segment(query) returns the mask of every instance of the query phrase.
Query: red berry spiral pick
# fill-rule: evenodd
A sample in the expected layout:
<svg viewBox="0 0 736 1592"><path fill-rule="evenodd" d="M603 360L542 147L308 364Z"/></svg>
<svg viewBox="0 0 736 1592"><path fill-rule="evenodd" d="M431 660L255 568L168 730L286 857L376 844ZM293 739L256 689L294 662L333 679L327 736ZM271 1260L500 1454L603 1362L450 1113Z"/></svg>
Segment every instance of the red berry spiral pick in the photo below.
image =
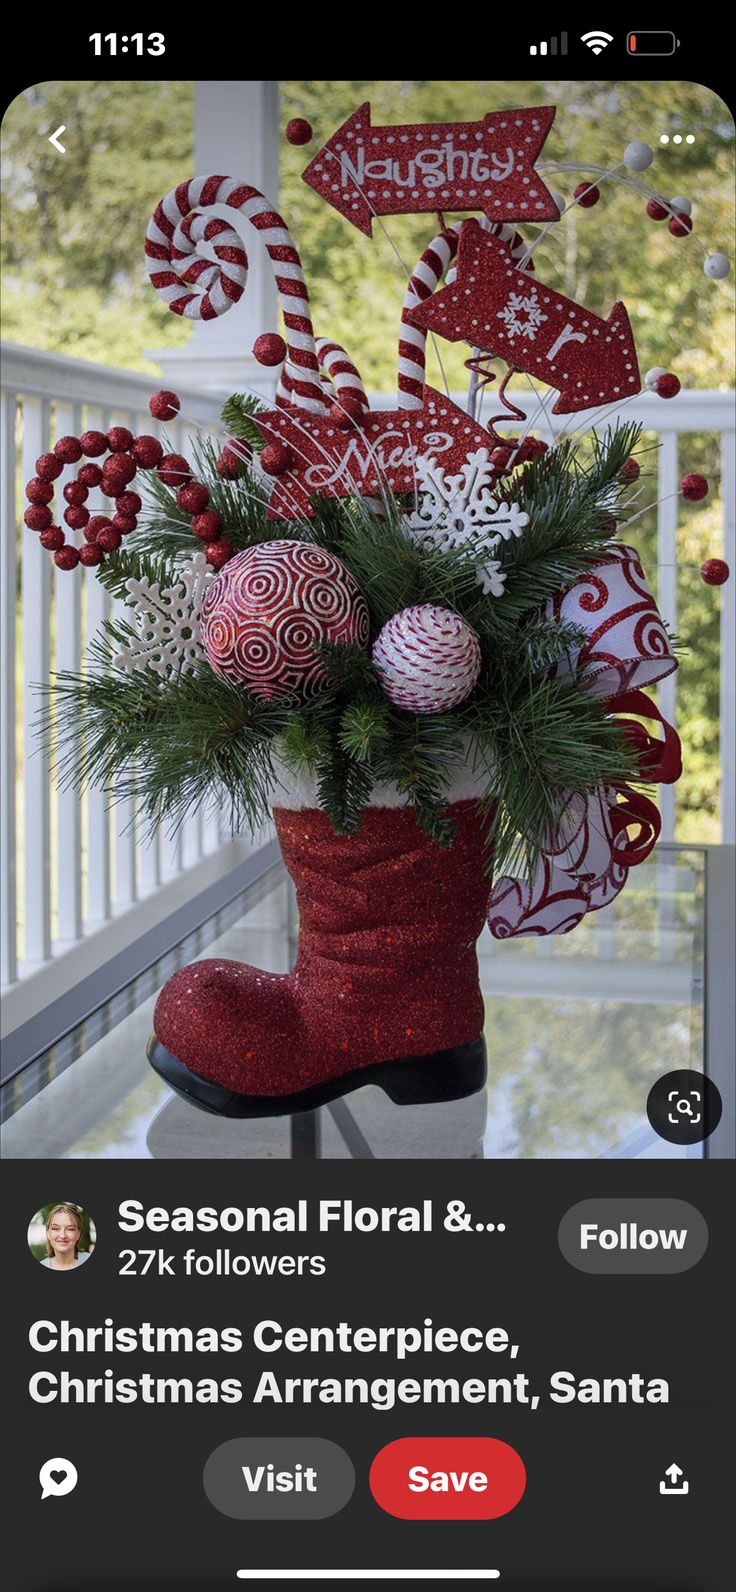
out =
<svg viewBox="0 0 736 1592"><path fill-rule="evenodd" d="M156 469L164 483L188 492L189 513L206 508L210 496L203 485L192 483L189 462L179 454L165 454L161 442L151 434L137 437L125 426L112 426L107 433L90 429L77 438L68 434L58 439L52 451L41 455L36 461L35 474L24 489L28 504L23 517L27 527L39 534L41 545L52 554L59 570L72 570L79 564L93 568L104 561L104 554L119 549L123 538L136 529L143 498L130 489L138 470ZM70 530L81 531L85 542L79 549L67 541L63 527L55 523L53 505L57 481L66 467L84 460L75 478L65 481L62 494L65 505L63 520ZM171 418L179 412L179 400L174 393L158 392L150 402L156 418ZM107 513L91 513L87 505L90 490L97 489L115 502L115 508Z"/></svg>

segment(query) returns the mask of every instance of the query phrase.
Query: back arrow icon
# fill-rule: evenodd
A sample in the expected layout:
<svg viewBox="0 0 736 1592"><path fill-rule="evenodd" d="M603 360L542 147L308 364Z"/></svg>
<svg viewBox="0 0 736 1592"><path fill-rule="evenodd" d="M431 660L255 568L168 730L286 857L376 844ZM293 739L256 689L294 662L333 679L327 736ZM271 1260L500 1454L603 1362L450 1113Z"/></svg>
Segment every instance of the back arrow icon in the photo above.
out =
<svg viewBox="0 0 736 1592"><path fill-rule="evenodd" d="M61 124L49 138L48 141L60 152L65 154L65 147L59 141L60 135L64 133L65 129L65 124Z"/></svg>

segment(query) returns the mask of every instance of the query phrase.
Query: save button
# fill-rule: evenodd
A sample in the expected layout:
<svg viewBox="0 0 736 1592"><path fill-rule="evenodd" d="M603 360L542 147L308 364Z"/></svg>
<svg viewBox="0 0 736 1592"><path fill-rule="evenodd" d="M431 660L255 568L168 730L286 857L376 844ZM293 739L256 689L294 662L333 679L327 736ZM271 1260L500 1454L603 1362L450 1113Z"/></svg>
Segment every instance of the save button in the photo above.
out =
<svg viewBox="0 0 736 1592"><path fill-rule="evenodd" d="M395 1440L379 1451L372 1463L369 1478L370 1487L375 1500L384 1511L398 1518L413 1520L484 1520L497 1518L509 1512L519 1503L526 1487L526 1471L520 1456L511 1446L498 1439L483 1437L430 1438L416 1437Z"/></svg>

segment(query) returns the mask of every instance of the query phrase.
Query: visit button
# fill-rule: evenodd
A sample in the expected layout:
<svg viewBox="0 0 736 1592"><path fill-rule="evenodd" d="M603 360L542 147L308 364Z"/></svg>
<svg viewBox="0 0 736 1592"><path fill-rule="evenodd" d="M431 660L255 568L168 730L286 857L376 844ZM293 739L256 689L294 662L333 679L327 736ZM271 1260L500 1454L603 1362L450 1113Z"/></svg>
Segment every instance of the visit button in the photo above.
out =
<svg viewBox="0 0 736 1592"><path fill-rule="evenodd" d="M507 1513L519 1503L526 1487L526 1470L518 1453L503 1441L487 1437L426 1438L416 1437L396 1440L379 1451L372 1463L369 1480L373 1496L384 1511L398 1518L413 1520L433 1520L494 1519Z"/></svg>

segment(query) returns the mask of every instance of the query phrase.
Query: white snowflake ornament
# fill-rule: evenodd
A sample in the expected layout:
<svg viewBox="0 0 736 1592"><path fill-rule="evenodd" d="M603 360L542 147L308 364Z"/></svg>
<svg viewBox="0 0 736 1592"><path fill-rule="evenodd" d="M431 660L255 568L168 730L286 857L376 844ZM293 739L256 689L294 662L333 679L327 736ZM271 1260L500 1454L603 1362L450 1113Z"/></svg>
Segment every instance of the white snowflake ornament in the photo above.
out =
<svg viewBox="0 0 736 1592"><path fill-rule="evenodd" d="M497 317L504 322L506 334L512 341L517 335L531 342L535 339L543 323L549 318L543 311L538 295L538 291L535 286L527 293L511 292L503 309L497 312Z"/></svg>
<svg viewBox="0 0 736 1592"><path fill-rule="evenodd" d="M494 494L495 473L487 449L481 448L470 454L458 475L447 475L435 458L420 456L416 462L417 490L417 508L403 523L418 546L464 549L478 561L476 577L485 594L497 597L503 595L506 575L499 562L490 556L500 543L520 536L530 517L514 502L499 501Z"/></svg>
<svg viewBox="0 0 736 1592"><path fill-rule="evenodd" d="M206 661L200 638L200 612L203 598L211 571L203 552L196 552L182 569L177 580L162 591L158 583L132 578L127 581L125 602L134 609L138 635L136 641L124 645L114 660L115 666L129 673L150 669L165 677L193 671L200 662Z"/></svg>

